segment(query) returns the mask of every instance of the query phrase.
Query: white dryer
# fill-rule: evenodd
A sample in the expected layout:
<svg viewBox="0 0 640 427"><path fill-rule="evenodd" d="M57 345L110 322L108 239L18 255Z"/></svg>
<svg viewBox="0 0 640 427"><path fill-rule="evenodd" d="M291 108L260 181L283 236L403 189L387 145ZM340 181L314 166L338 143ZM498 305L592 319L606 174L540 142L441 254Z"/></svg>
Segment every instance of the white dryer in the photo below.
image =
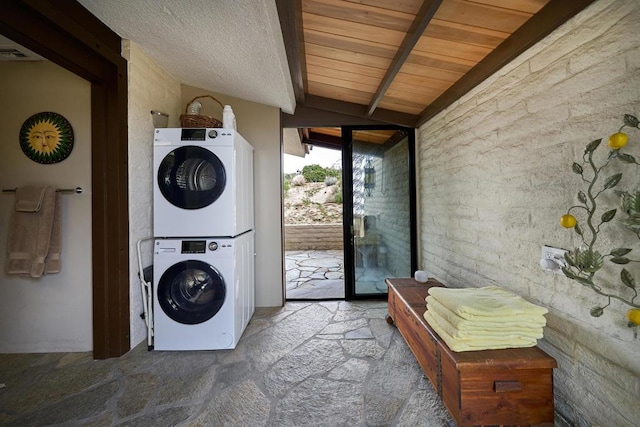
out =
<svg viewBox="0 0 640 427"><path fill-rule="evenodd" d="M235 236L254 228L253 199L253 147L233 129L175 128L161 128L154 131L154 197L153 201L154 237Z"/></svg>
<svg viewBox="0 0 640 427"><path fill-rule="evenodd" d="M254 268L254 232L250 231L234 238L162 239L157 239L154 244L154 261L153 265L154 297L153 303L154 337L153 349L158 350L211 350L235 348L255 309L254 288L255 277Z"/></svg>

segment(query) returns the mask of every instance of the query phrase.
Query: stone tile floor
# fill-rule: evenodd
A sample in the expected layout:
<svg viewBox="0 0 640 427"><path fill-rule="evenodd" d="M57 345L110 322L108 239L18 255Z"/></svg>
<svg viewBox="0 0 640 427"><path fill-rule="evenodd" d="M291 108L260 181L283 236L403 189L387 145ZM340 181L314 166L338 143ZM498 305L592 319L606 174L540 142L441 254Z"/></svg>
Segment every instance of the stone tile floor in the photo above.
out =
<svg viewBox="0 0 640 427"><path fill-rule="evenodd" d="M122 357L105 360L92 360L91 353L13 354L0 355L0 382L6 386L0 390L0 426L245 426L448 426L452 421L396 328L386 323L387 305L383 302L332 302L289 302L282 308L257 310L235 350L178 352L147 351L146 341Z"/></svg>
<svg viewBox="0 0 640 427"><path fill-rule="evenodd" d="M286 299L345 299L344 280L344 256L342 250L308 250L306 251L285 251L286 284ZM387 289L384 280L390 275L386 269L379 267L368 268L356 267L356 293L373 294L386 293Z"/></svg>

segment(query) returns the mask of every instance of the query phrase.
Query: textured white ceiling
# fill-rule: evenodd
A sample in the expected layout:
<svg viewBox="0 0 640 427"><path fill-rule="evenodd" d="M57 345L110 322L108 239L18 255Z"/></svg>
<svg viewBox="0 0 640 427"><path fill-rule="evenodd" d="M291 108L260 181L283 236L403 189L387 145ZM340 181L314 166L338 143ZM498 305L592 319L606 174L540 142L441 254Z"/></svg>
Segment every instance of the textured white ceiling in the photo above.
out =
<svg viewBox="0 0 640 427"><path fill-rule="evenodd" d="M135 42L163 68L182 83L238 98L281 108L284 112L293 113L295 108L295 100L276 8L275 0L78 0L81 4L122 38Z"/></svg>

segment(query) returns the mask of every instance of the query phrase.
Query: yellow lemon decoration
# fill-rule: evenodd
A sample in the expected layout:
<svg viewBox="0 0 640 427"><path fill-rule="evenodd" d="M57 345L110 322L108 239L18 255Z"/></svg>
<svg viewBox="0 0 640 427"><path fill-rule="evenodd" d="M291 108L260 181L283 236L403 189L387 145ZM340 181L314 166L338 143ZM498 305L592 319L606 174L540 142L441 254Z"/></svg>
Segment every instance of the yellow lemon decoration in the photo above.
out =
<svg viewBox="0 0 640 427"><path fill-rule="evenodd" d="M609 137L608 143L609 147L615 150L617 150L623 147L627 144L628 140L628 135L622 132L618 132L613 134Z"/></svg>
<svg viewBox="0 0 640 427"><path fill-rule="evenodd" d="M573 215L569 214L566 214L561 217L560 221L560 225L565 228L572 228L576 226L577 222L577 220Z"/></svg>
<svg viewBox="0 0 640 427"><path fill-rule="evenodd" d="M640 325L640 309L635 308L633 309L628 310L627 315L627 319L632 323L636 325Z"/></svg>

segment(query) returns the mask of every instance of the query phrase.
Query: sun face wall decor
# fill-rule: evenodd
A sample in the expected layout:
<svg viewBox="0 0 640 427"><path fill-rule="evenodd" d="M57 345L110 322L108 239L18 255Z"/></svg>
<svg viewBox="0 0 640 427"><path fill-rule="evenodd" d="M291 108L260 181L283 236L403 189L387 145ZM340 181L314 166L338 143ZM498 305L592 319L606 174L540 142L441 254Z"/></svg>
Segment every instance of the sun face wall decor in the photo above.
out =
<svg viewBox="0 0 640 427"><path fill-rule="evenodd" d="M19 136L21 149L28 158L38 163L45 164L51 164L60 162L68 157L73 149L74 139L73 129L67 119L58 113L50 112L41 112L33 115L24 122L21 128Z"/></svg>

